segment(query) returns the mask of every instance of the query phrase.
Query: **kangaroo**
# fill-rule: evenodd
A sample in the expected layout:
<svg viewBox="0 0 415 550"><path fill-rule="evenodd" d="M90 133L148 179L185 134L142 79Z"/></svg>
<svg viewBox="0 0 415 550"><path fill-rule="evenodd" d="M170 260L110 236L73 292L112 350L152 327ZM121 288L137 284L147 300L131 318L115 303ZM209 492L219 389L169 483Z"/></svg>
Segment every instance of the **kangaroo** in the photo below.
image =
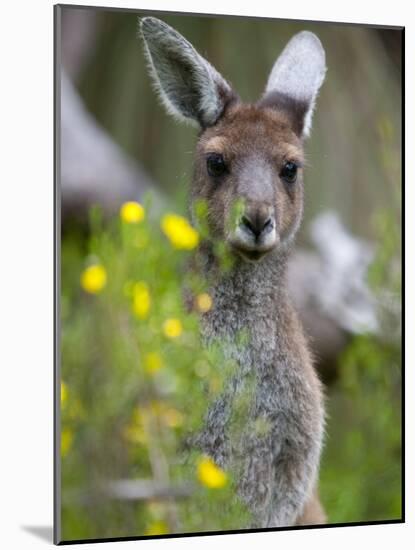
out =
<svg viewBox="0 0 415 550"><path fill-rule="evenodd" d="M212 308L202 316L202 335L205 342L221 341L238 366L237 372L221 396L209 409L204 427L197 439L198 446L225 469L238 464L237 486L240 497L251 511L253 527L260 528L325 523L325 515L317 494L318 474L324 431L324 398L301 325L287 295L285 278L287 258L303 214L303 142L310 133L315 100L326 73L325 53L320 40L311 32L303 31L292 38L274 64L262 97L254 104L243 103L227 81L179 33L163 22L153 17L146 17L139 21L147 58L156 89L169 113L198 125L199 129L190 199L190 212L198 199L206 202L210 235L225 242L234 261L229 272L220 274L209 238L200 247L201 268L211 284ZM238 445L234 445L230 433L232 412L243 387L251 397L242 419L243 429ZM244 207L236 221L229 223L236 200L242 200ZM238 336L242 331L248 335L246 344L242 345Z"/></svg>

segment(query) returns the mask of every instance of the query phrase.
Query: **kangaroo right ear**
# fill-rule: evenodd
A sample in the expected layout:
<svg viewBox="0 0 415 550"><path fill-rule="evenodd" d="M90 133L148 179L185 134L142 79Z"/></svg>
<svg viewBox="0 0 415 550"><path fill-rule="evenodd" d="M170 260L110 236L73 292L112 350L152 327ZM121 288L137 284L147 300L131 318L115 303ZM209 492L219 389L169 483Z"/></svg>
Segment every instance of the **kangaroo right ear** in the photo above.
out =
<svg viewBox="0 0 415 550"><path fill-rule="evenodd" d="M261 105L272 106L286 110L292 117L294 128L299 136L306 137L310 134L313 110L318 92L324 80L326 71L325 52L320 40L313 32L303 31L294 36L288 43L274 65L269 77L264 95L260 102Z"/></svg>
<svg viewBox="0 0 415 550"><path fill-rule="evenodd" d="M230 86L223 78L193 47L187 40L176 31L165 23L153 17L146 17L140 20L140 27L151 72L158 92L168 112L181 118L188 119L198 122L201 127L207 127L215 124L223 112L228 102L236 97Z"/></svg>

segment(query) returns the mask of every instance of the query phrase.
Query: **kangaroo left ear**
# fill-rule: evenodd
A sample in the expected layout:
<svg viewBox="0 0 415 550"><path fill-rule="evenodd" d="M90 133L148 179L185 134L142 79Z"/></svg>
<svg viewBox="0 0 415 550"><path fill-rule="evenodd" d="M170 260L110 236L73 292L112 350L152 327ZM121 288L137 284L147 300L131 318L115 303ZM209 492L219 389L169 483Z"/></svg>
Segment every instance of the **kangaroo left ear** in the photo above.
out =
<svg viewBox="0 0 415 550"><path fill-rule="evenodd" d="M288 43L274 65L269 77L264 95L260 102L261 106L272 106L287 111L293 122L294 129L299 136L306 137L310 134L315 103L318 92L324 80L326 71L325 52L320 40L313 32L303 31L294 36Z"/></svg>
<svg viewBox="0 0 415 550"><path fill-rule="evenodd" d="M214 125L220 117L228 103L237 97L231 87L212 65L198 53L188 41L175 30L163 22L153 17L146 17L140 20L140 27L150 68L156 88L168 112L182 119L196 122L203 128Z"/></svg>

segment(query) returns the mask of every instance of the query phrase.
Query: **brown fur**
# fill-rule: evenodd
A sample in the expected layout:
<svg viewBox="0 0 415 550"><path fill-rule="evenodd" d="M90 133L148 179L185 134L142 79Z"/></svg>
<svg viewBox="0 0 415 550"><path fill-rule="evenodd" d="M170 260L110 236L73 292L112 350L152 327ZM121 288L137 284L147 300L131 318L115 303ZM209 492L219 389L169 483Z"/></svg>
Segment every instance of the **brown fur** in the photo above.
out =
<svg viewBox="0 0 415 550"><path fill-rule="evenodd" d="M297 217L301 217L303 196L302 167L304 163L302 141L294 131L289 117L283 111L254 105L236 104L227 110L216 125L205 130L201 135L196 148L195 173L192 189L192 200L201 199L207 200L211 234L220 238L225 234L225 225L237 191L236 187L240 180L240 173L251 158L257 156L266 161L272 168L274 175L276 218L282 240L288 234ZM213 185L206 171L206 153L221 153L231 169L225 185ZM283 164L288 161L294 161L300 166L296 185L291 188L286 186L279 177ZM253 179L249 183L249 195L255 195L255 188L258 188L258 203L263 201L261 183Z"/></svg>
<svg viewBox="0 0 415 550"><path fill-rule="evenodd" d="M316 490L306 504L301 515L296 519L296 525L324 525L327 521L327 517L321 504L317 490Z"/></svg>

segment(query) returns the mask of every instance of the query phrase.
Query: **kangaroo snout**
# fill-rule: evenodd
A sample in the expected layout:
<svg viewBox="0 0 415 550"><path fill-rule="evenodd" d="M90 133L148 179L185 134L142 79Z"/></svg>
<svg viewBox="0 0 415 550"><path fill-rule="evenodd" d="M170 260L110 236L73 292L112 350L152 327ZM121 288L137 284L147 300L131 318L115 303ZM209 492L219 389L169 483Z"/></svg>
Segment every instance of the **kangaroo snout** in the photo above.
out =
<svg viewBox="0 0 415 550"><path fill-rule="evenodd" d="M267 207L260 207L258 208L251 209L243 214L240 221L242 229L251 234L255 237L256 241L260 241L262 236L272 231L275 222L273 214L272 216Z"/></svg>
<svg viewBox="0 0 415 550"><path fill-rule="evenodd" d="M234 232L230 240L233 247L244 259L253 260L258 260L275 246L278 240L277 237L275 217L272 207L265 204L259 204L255 203L246 205L244 211L237 224Z"/></svg>

